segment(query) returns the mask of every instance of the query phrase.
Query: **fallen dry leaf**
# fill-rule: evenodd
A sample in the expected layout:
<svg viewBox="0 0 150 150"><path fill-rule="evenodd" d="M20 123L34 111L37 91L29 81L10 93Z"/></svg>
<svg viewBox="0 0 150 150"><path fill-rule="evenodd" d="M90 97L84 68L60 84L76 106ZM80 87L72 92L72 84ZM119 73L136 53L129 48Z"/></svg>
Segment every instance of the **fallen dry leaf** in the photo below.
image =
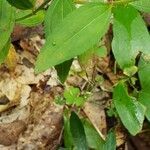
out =
<svg viewBox="0 0 150 150"><path fill-rule="evenodd" d="M60 141L59 136L61 135L62 125L62 114L63 108L58 106L54 105L53 100L53 95L57 93L60 94L62 91L60 86L58 92L56 87L59 83L55 69L50 69L41 74L35 75L34 70L34 66L35 60L43 41L38 37L33 37L26 41L30 41L29 45L21 45L23 49L11 50L9 57L9 62L8 60L1 66L0 71L0 135L0 149L3 150L16 150L16 149L20 150L25 148L30 149L52 149L57 147ZM26 122L26 131L21 124L18 128L18 122ZM17 58L15 61L15 65L9 63L13 58ZM10 135L12 135L8 138L4 138Z"/></svg>
<svg viewBox="0 0 150 150"><path fill-rule="evenodd" d="M18 141L18 146L17 144L18 149L51 149L54 147L56 148L60 141L59 142L59 138L62 128L62 114L63 108L57 106L52 103L52 99L49 94L38 94L41 92L33 92L30 99L32 109L31 110L32 113L31 114L29 119L29 123L27 129L20 137Z"/></svg>
<svg viewBox="0 0 150 150"><path fill-rule="evenodd" d="M87 101L85 104L83 109L86 115L89 119L93 125L95 127L102 138L105 139L106 135L107 128L106 121L105 111L104 110L105 106L103 104L103 100L104 102L105 98L108 98L108 94L104 92L105 93L101 92L95 92Z"/></svg>
<svg viewBox="0 0 150 150"><path fill-rule="evenodd" d="M20 120L10 123L4 124L0 124L0 144L4 145L6 146L11 145L17 142L18 140L18 138L20 134L21 133L25 130L26 126L24 122L22 121L18 121Z"/></svg>

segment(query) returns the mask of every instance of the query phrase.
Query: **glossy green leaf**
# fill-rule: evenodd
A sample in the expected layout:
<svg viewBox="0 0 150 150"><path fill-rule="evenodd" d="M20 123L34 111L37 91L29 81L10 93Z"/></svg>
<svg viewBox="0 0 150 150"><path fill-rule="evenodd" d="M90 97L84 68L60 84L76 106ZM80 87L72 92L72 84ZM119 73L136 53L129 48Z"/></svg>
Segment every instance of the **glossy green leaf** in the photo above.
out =
<svg viewBox="0 0 150 150"><path fill-rule="evenodd" d="M9 52L10 44L10 39L9 39L5 46L3 48L0 52L0 64L2 64L7 56L8 52Z"/></svg>
<svg viewBox="0 0 150 150"><path fill-rule="evenodd" d="M73 0L53 0L47 11L45 19L45 30L46 40L49 34L50 35L54 29L59 23L63 21L63 20L69 13L73 11L75 7L72 1ZM64 83L67 77L73 60L71 59L72 60L65 61L65 62L55 66L55 68L57 71L57 75L58 75L61 82Z"/></svg>
<svg viewBox="0 0 150 150"><path fill-rule="evenodd" d="M134 8L130 6L119 6L114 9L114 21L113 28L114 36L112 44L113 52L117 62L120 66L122 68L128 68L135 65L135 59L137 55L139 52L140 51L147 54L150 54L150 36L148 32L144 22L138 11Z"/></svg>
<svg viewBox="0 0 150 150"><path fill-rule="evenodd" d="M114 132L113 131L109 131L108 136L107 134L106 142L105 142L103 150L116 150L116 137Z"/></svg>
<svg viewBox="0 0 150 150"><path fill-rule="evenodd" d="M136 1L130 3L130 4L137 9L143 12L148 12L149 14L150 10L150 0L138 0Z"/></svg>
<svg viewBox="0 0 150 150"><path fill-rule="evenodd" d="M7 0L11 5L19 9L23 9L24 10L33 8L36 0Z"/></svg>
<svg viewBox="0 0 150 150"><path fill-rule="evenodd" d="M144 105L143 105L136 100L135 99L135 98L129 96L127 90L127 89L124 84L125 83L120 82L114 89L113 96L113 101L116 109L122 122L124 125L132 135L135 135L141 131L143 123L145 112L146 109L145 109Z"/></svg>
<svg viewBox="0 0 150 150"><path fill-rule="evenodd" d="M0 44L0 51L2 50L8 41L9 39L14 26L15 13L14 9L10 6L8 2L4 0L0 0L0 41L1 39Z"/></svg>
<svg viewBox="0 0 150 150"><path fill-rule="evenodd" d="M83 121L83 122L86 136L88 145L90 149L91 148L97 150L102 150L105 142L100 136L99 134L91 124L86 120Z"/></svg>
<svg viewBox="0 0 150 150"><path fill-rule="evenodd" d="M26 19L16 21L16 23L21 25L29 27L36 26L40 24L44 21L45 15L45 11L43 10L38 11L35 15L34 13L31 17L25 18ZM25 10L27 11L21 11L17 13L16 19L22 18L23 17L33 12L29 10Z"/></svg>
<svg viewBox="0 0 150 150"><path fill-rule="evenodd" d="M138 67L139 65L139 72L138 72L141 85L142 90L140 91L138 100L146 107L146 116L149 121L150 121L150 57L146 55L144 55L141 57Z"/></svg>
<svg viewBox="0 0 150 150"><path fill-rule="evenodd" d="M71 113L70 122L70 127L72 136L74 141L74 145L77 150L88 150L87 141L86 142L86 137L85 133L84 128L81 121L75 112L73 112Z"/></svg>
<svg viewBox="0 0 150 150"><path fill-rule="evenodd" d="M109 6L97 3L90 3L92 4L87 4L79 8L68 15L65 18L54 30L51 35L47 38L47 40L38 57L36 64L35 72L38 73L43 71L51 67L61 63L74 57L81 54L98 42L99 40L104 34L107 31L110 19L111 14Z"/></svg>

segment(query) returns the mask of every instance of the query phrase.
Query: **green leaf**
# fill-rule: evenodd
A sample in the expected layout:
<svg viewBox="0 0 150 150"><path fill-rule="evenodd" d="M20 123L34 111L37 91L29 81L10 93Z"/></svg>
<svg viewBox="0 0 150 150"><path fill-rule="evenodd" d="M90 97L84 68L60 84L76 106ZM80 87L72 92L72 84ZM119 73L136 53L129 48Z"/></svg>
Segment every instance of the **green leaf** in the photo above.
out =
<svg viewBox="0 0 150 150"><path fill-rule="evenodd" d="M70 105L74 104L76 99L79 95L80 94L80 90L78 88L70 87L70 88L65 90L64 93L64 97L66 100L66 104Z"/></svg>
<svg viewBox="0 0 150 150"><path fill-rule="evenodd" d="M69 148L72 149L73 145L73 139L70 128L70 122L67 110L64 112L64 135L63 133L64 137L64 142L65 148Z"/></svg>
<svg viewBox="0 0 150 150"><path fill-rule="evenodd" d="M147 92L149 92L150 88L150 77L149 79L150 75L150 55L142 55L139 62L138 66L139 70L139 72L138 72L141 85L142 89Z"/></svg>
<svg viewBox="0 0 150 150"><path fill-rule="evenodd" d="M99 40L104 34L107 30L109 24L111 13L109 6L97 3L90 3L92 4L87 4L79 8L71 13L65 17L63 21L53 30L52 34L48 37L46 42L39 55L36 63L35 72L38 73L43 71L51 67L61 63L74 57L81 54L98 42Z"/></svg>
<svg viewBox="0 0 150 150"><path fill-rule="evenodd" d="M137 9L141 11L149 13L150 11L150 0L140 0L132 2L130 4Z"/></svg>
<svg viewBox="0 0 150 150"><path fill-rule="evenodd" d="M64 83L67 77L70 70L70 68L72 64L73 59L66 61L60 64L55 66L55 68L57 71L57 73L61 82Z"/></svg>
<svg viewBox="0 0 150 150"><path fill-rule="evenodd" d="M29 27L36 26L40 24L44 21L45 15L45 11L43 10L38 11L35 15L34 13L31 17L25 18L26 19L16 21L16 23L21 25ZM16 19L22 18L23 17L33 12L29 10L25 10L27 11L19 11L17 14Z"/></svg>
<svg viewBox="0 0 150 150"><path fill-rule="evenodd" d="M150 88L150 57L146 55L143 55L143 57L142 55L138 66L139 68L139 72L138 72L141 85L142 90L141 91L139 94L139 99L138 97L139 102L141 102L146 108L146 116L149 121L150 121L150 92L149 94Z"/></svg>
<svg viewBox="0 0 150 150"><path fill-rule="evenodd" d="M85 133L84 128L81 121L78 116L77 116L75 112L73 112L71 113L70 122L70 127L72 136L74 141L74 145L77 150L88 150L87 141L86 142L86 137Z"/></svg>
<svg viewBox="0 0 150 150"><path fill-rule="evenodd" d="M9 52L10 44L10 39L9 39L5 46L3 48L0 52L0 64L2 64L7 56L8 52Z"/></svg>
<svg viewBox="0 0 150 150"><path fill-rule="evenodd" d="M150 121L150 93L143 90L139 93L138 101L139 99L139 102L143 104L146 108L146 114L145 114L147 119Z"/></svg>
<svg viewBox="0 0 150 150"><path fill-rule="evenodd" d="M128 68L125 68L123 71L124 74L130 77L132 77L136 72L137 74L138 68L136 66L132 66Z"/></svg>
<svg viewBox="0 0 150 150"><path fill-rule="evenodd" d="M88 145L90 148L97 150L102 150L104 145L104 141L100 136L99 134L91 124L86 120L83 121L83 122L86 136Z"/></svg>
<svg viewBox="0 0 150 150"><path fill-rule="evenodd" d="M109 131L108 136L107 134L106 142L105 142L103 150L116 150L116 140L115 133L113 131Z"/></svg>
<svg viewBox="0 0 150 150"><path fill-rule="evenodd" d="M36 1L37 0L7 0L11 5L19 9L23 9L24 10L33 8Z"/></svg>
<svg viewBox="0 0 150 150"><path fill-rule="evenodd" d="M76 105L78 107L82 107L83 106L85 102L85 98L82 96L80 96L80 92L79 88L70 87L70 88L65 90L64 93L64 97L66 101L66 104L69 105Z"/></svg>
<svg viewBox="0 0 150 150"><path fill-rule="evenodd" d="M14 26L15 13L14 9L10 6L6 0L0 0L0 41L1 39L0 44L0 52L2 49L6 49L4 47L8 41L9 39Z"/></svg>
<svg viewBox="0 0 150 150"><path fill-rule="evenodd" d="M45 30L46 38L52 33L54 29L58 24L62 22L62 21L69 13L73 11L75 7L74 6L72 2L72 0L53 0L48 9L46 14L45 21Z"/></svg>
<svg viewBox="0 0 150 150"><path fill-rule="evenodd" d="M75 100L75 105L78 107L82 107L84 104L85 103L85 99L82 97L77 97Z"/></svg>
<svg viewBox="0 0 150 150"><path fill-rule="evenodd" d="M148 32L144 22L137 10L130 6L119 6L114 9L114 23L113 28L114 36L112 44L113 52L116 59L116 60L122 69L127 68L128 68L135 65L135 59L137 55L139 52L140 51L147 54L150 54L150 36Z"/></svg>
<svg viewBox="0 0 150 150"><path fill-rule="evenodd" d="M74 7L72 0L53 0L47 11L45 19L45 30L46 40L49 34L50 35L53 31L56 26L63 21L64 18L71 12L75 9L75 5ZM64 83L67 77L73 60L71 59L72 60L65 61L65 62L60 64L56 66L55 65L55 69L57 70L57 73L61 82Z"/></svg>
<svg viewBox="0 0 150 150"><path fill-rule="evenodd" d="M145 112L145 107L134 98L129 96L127 92L127 88L125 86L123 82L121 82L114 88L113 97L114 104L121 120L124 125L132 135L135 135L141 131L143 123Z"/></svg>

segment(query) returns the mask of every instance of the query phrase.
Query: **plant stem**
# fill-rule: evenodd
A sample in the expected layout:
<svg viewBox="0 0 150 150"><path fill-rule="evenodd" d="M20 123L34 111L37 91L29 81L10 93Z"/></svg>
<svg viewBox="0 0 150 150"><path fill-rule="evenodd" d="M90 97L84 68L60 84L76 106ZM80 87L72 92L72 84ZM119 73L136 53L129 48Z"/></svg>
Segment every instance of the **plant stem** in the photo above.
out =
<svg viewBox="0 0 150 150"><path fill-rule="evenodd" d="M23 17L16 19L16 22L19 21L23 20L29 17L30 17L35 14L39 11L45 7L45 5L46 5L52 0L47 0L41 4L37 9L33 10L33 12Z"/></svg>

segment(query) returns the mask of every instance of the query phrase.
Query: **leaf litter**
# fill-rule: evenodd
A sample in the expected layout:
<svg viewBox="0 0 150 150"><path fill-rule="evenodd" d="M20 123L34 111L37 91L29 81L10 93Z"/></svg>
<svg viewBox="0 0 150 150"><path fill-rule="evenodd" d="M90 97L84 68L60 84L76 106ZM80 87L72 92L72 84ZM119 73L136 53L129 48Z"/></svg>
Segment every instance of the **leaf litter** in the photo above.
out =
<svg viewBox="0 0 150 150"><path fill-rule="evenodd" d="M43 42L42 38L38 35L32 35L31 38L24 37L26 38L24 40L21 36L20 41L16 41L20 44L19 48L14 47L11 48L6 60L4 64L0 68L0 150L31 149L55 149L60 143L59 136L61 135L62 127L62 115L63 107L57 106L54 102L54 96L61 93L59 81L58 81L56 72L54 69L50 69L41 74L35 75L33 66L34 67L36 56L39 52L40 46L42 46ZM11 64L12 61L15 64Z"/></svg>

